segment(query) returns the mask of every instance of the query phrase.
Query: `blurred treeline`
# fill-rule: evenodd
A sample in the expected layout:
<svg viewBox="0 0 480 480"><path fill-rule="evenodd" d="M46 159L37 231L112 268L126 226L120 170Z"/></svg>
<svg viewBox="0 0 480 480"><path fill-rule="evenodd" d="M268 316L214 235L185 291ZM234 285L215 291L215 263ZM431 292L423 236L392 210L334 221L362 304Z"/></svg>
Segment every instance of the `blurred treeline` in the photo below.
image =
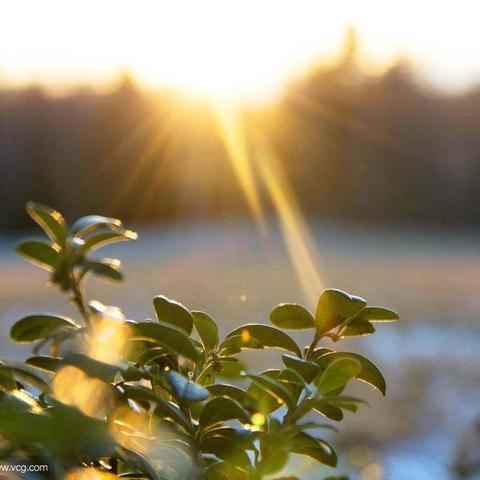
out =
<svg viewBox="0 0 480 480"><path fill-rule="evenodd" d="M313 68L304 78L293 82L275 105L244 112L244 122L266 135L274 149L304 210L317 219L345 219L359 222L477 224L480 218L480 87L454 94L431 89L417 80L406 61L400 61L381 75L369 75L357 67L355 44L350 44L337 64ZM86 213L96 212L133 220L177 219L242 215L248 211L220 132L218 121L209 106L169 91L145 91L125 77L110 93L99 93L87 88L62 97L50 97L38 87L0 91L0 226L5 230L25 226L23 206L28 198L49 204L63 211L71 218Z"/></svg>

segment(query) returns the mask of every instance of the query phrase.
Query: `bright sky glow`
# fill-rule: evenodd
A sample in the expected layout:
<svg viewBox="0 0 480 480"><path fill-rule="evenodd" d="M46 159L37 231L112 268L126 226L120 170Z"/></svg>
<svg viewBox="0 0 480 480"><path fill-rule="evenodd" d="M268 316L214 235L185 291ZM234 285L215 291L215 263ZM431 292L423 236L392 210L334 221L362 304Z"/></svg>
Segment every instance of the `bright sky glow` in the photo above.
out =
<svg viewBox="0 0 480 480"><path fill-rule="evenodd" d="M131 70L135 78L149 85L187 88L197 93L261 97L275 95L287 79L306 68L317 59L332 57L340 46L347 24L356 25L364 53L378 63L387 62L400 53L410 54L420 74L429 76L435 84L452 88L462 88L480 77L480 30L477 25L480 14L480 2L463 0L452 1L424 0L385 1L375 0L338 0L334 1L308 0L135 0L85 0L78 2L59 0L3 0L0 33L0 82L12 85L37 81L50 86L75 85L85 81L100 84L110 81L122 70Z"/></svg>

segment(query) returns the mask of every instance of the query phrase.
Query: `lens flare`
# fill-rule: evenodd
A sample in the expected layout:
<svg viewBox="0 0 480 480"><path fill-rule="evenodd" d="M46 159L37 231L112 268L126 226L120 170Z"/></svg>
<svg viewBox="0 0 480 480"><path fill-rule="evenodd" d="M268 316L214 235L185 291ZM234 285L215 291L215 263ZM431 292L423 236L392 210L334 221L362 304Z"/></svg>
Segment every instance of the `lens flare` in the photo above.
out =
<svg viewBox="0 0 480 480"><path fill-rule="evenodd" d="M91 318L93 329L93 334L91 338L88 353L91 358L103 362L117 365L121 363L123 354L127 343L127 329L125 323L125 317L119 308L106 306L96 301L90 302L90 308L93 313Z"/></svg>
<svg viewBox="0 0 480 480"><path fill-rule="evenodd" d="M111 393L108 385L98 379L90 378L81 370L72 366L66 366L59 371L55 376L52 382L52 388L54 397L63 403L79 408L84 414L95 417L102 418L104 417L106 407L109 403Z"/></svg>

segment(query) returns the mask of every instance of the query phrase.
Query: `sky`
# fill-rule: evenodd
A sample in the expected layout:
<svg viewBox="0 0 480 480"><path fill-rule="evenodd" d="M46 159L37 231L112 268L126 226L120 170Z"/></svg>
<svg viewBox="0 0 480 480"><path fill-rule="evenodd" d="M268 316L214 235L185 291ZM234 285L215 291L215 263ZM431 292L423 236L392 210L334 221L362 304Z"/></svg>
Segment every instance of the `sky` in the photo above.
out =
<svg viewBox="0 0 480 480"><path fill-rule="evenodd" d="M100 85L109 81L123 71L131 71L134 77L147 85L180 87L203 93L268 96L278 91L288 79L299 74L320 59L332 58L338 50L348 25L354 25L359 36L366 65L378 67L403 54L409 57L421 77L438 86L450 89L463 89L480 79L480 1L433 1L337 0L333 1L311 0L167 0L81 0L2 0L0 23L0 83L11 85L39 82L48 86L69 86L86 82Z"/></svg>

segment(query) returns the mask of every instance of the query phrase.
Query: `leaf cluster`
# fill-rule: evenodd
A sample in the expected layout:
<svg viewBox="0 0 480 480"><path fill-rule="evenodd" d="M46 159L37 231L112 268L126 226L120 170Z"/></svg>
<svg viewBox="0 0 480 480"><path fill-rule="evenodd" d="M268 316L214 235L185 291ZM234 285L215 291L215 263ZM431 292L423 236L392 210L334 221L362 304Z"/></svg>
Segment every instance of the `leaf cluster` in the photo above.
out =
<svg viewBox="0 0 480 480"><path fill-rule="evenodd" d="M84 217L69 226L61 214L43 205L29 203L26 210L48 236L48 240L27 240L16 247L20 254L49 272L51 283L58 286L78 309L78 319L48 314L30 315L18 321L11 329L11 337L15 342L33 344L35 354L22 365L0 364L0 446L27 459L54 459L56 472L65 472L83 465L120 476L157 479L258 480L280 472L292 454L304 455L330 467L337 466L337 455L332 445L323 438L322 431L343 419L345 411L355 412L364 401L344 393L352 380L360 380L384 395L387 386L380 370L369 360L358 354L335 350L322 344L324 338L337 342L344 338L373 334L375 322L398 321L398 315L392 310L368 305L362 298L334 289L327 289L320 296L314 313L297 304L281 304L271 312L268 323L251 323L240 326L221 339L216 321L206 313L193 310L162 295L153 299L154 319L138 322L127 320L118 308L105 306L96 301L86 302L83 286L88 273L112 280L121 280L119 260L91 257L92 253L107 244L136 238L136 234L123 228L120 220L97 216ZM249 370L237 356L248 349L280 349L282 367L257 372ZM119 333L123 340L120 355L107 361L92 352L92 345L104 334L105 321L109 326L110 339ZM312 341L302 348L288 331L310 330ZM62 380L68 388L58 388Z"/></svg>

